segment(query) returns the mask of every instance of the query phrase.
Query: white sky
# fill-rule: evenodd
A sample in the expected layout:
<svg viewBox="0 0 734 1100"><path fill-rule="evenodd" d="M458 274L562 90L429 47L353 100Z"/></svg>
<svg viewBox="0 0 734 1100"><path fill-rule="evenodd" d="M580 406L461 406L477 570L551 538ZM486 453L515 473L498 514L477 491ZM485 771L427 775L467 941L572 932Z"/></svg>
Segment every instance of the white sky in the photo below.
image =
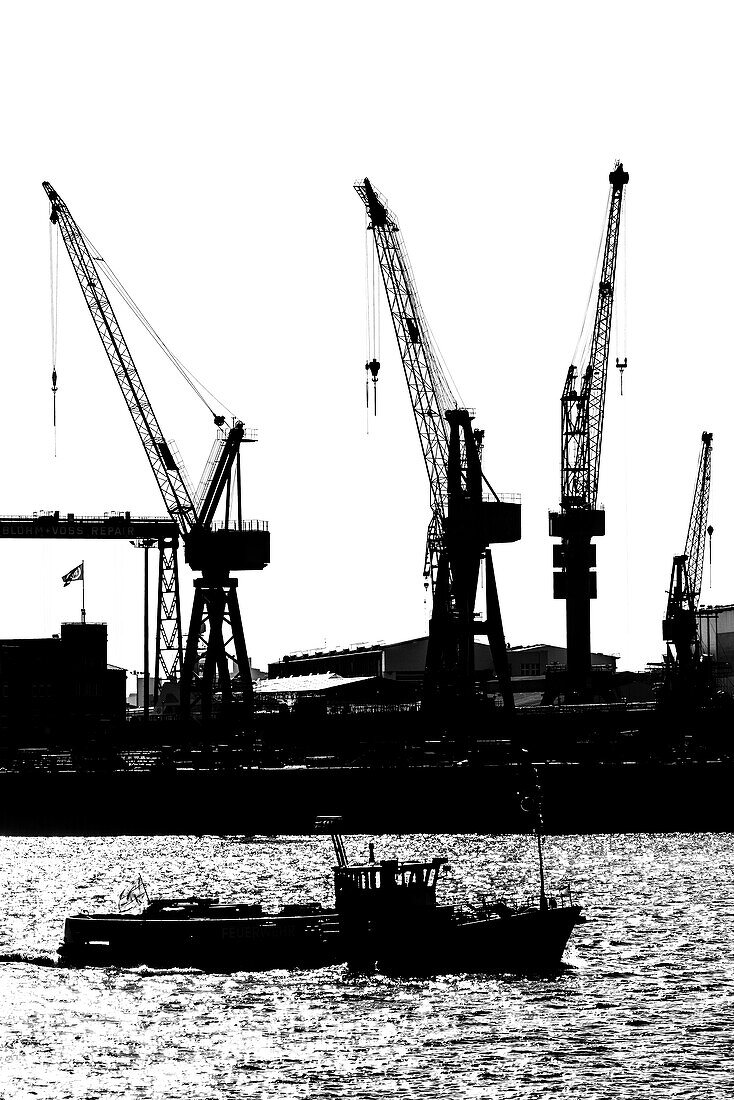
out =
<svg viewBox="0 0 734 1100"><path fill-rule="evenodd" d="M559 504L560 392L582 320L615 157L627 170L627 371L621 400L617 373L610 371L600 491L609 534L598 542L599 597L592 611L592 645L636 669L658 658L672 555L683 549L702 430L713 431L713 588L704 587L703 602L732 602L734 534L729 494L734 466L730 316L734 288L731 33L727 5L566 3L135 3L31 3L2 8L0 90L4 107L3 238L0 258L3 515L49 509L89 514L116 509L161 515L158 490L67 261L61 255L58 456L53 459L47 202L40 181L48 179L175 352L261 436L246 452L246 515L270 520L273 558L264 573L242 576L240 589L248 648L257 666L296 648L417 636L427 628L422 572L429 489L384 301L378 417L365 435L364 215L351 184L366 174L385 195L401 224L426 314L463 397L486 430L485 470L498 491L522 493L524 540L494 553L508 642L565 644L564 604L553 601L548 512ZM130 668L142 667L142 554L126 544L4 542L0 637L48 635L79 612L81 586L61 587L61 574L86 559L88 619L109 622L109 659ZM213 425L131 317L118 313L165 433L178 442L195 483L213 438ZM191 574L183 567L184 609L188 617Z"/></svg>

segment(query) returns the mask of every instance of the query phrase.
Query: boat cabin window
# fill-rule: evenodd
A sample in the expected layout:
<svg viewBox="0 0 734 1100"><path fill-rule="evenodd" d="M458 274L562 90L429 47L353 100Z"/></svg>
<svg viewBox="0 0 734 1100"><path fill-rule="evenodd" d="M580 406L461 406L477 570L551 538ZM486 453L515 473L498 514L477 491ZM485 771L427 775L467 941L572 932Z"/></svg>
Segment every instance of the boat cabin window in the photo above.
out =
<svg viewBox="0 0 734 1100"><path fill-rule="evenodd" d="M398 889L435 892L440 867L445 864L445 860L438 858L428 863L400 863L396 860L384 860L378 863L346 867L336 867L334 870L337 887L361 891L390 890Z"/></svg>

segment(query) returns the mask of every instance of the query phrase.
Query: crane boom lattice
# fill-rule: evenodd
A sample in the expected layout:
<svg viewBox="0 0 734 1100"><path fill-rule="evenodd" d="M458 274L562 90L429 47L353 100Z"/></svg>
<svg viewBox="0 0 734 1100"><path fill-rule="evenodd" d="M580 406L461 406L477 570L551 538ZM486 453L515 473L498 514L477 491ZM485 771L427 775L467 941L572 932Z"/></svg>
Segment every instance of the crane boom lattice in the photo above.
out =
<svg viewBox="0 0 734 1100"><path fill-rule="evenodd" d="M663 621L663 640L667 643L664 662L663 702L690 708L711 700L715 690L713 665L709 657L703 658L697 612L703 576L710 490L712 449L712 434L704 431L684 553L674 556L665 617Z"/></svg>
<svg viewBox="0 0 734 1100"><path fill-rule="evenodd" d="M85 239L65 204L51 185L45 181L43 185L52 207L52 218L58 225L90 313L104 347L154 474L167 510L184 536L197 523L196 510L186 483L188 479L179 469L161 429L103 284L100 273Z"/></svg>
<svg viewBox="0 0 734 1100"><path fill-rule="evenodd" d="M693 609L697 607L701 592L705 558L705 545L708 517L711 476L712 444L712 433L703 432L695 489L685 546L690 586L689 596Z"/></svg>
<svg viewBox="0 0 734 1100"><path fill-rule="evenodd" d="M382 197L366 179L354 185L368 212L389 307L429 481L432 513L444 518L448 508L447 490L447 475L449 436L446 413L459 405L438 359L417 291L411 267L397 221Z"/></svg>
<svg viewBox="0 0 734 1100"><path fill-rule="evenodd" d="M572 364L567 371L561 398L561 510L550 514L550 535L562 539L561 546L554 546L554 565L559 571L554 573L554 597L566 601L567 667L558 684L547 678L546 702L562 694L569 700L589 702L596 696L593 684L590 630L590 601L596 598L596 548L591 539L605 534L605 514L597 506L608 366L612 324L616 270L624 191L630 176L618 161L609 176L610 190L597 298L587 361L579 369Z"/></svg>
<svg viewBox="0 0 734 1100"><path fill-rule="evenodd" d="M587 364L579 370L573 365L568 370L562 397L562 471L561 504L564 509L577 508L595 509L597 505L601 452L617 258L624 188L630 177L619 163L610 175L610 191L607 224L594 321Z"/></svg>

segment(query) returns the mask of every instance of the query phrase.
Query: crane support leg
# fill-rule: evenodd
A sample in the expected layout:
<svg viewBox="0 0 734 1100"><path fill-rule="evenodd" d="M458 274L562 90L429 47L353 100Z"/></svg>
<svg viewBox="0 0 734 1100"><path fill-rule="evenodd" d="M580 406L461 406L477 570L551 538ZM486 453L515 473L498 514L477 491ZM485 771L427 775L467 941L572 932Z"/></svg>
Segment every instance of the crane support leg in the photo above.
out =
<svg viewBox="0 0 734 1100"><path fill-rule="evenodd" d="M224 583L213 583L198 577L194 582L194 600L183 666L181 686L181 711L186 717L198 705L204 718L210 717L215 687L222 697L222 705L225 710L233 703L234 687L242 691L245 721L251 719L253 711L252 683L237 594L237 579L229 577ZM229 660L236 662L237 672L234 682L230 673Z"/></svg>
<svg viewBox="0 0 734 1100"><path fill-rule="evenodd" d="M450 656L451 645L450 632L451 624L449 607L450 603L450 578L448 556L443 552L439 557L435 569L434 594L432 613L430 618L423 686L423 706L431 705L440 694L446 677L447 669L451 669L453 663Z"/></svg>
<svg viewBox="0 0 734 1100"><path fill-rule="evenodd" d="M423 707L433 715L436 700L442 698L447 704L472 697L474 693L474 655L473 642L474 632L473 603L470 612L468 600L457 597L457 592L462 586L458 581L459 570L455 562L452 574L447 552L440 555L435 571L435 585L432 615L430 620L423 691ZM476 591L475 583L471 591Z"/></svg>
<svg viewBox="0 0 734 1100"><path fill-rule="evenodd" d="M194 597L182 668L180 704L182 716L186 718L190 715L193 703L193 694L195 670L198 665L202 646L202 631L204 627L204 612L205 608L204 595L200 580L196 579L194 583Z"/></svg>
<svg viewBox="0 0 734 1100"><path fill-rule="evenodd" d="M487 618L486 625L486 632L505 709L509 712L514 711L514 696L500 606L491 552L488 548L485 553L485 574Z"/></svg>
<svg viewBox="0 0 734 1100"><path fill-rule="evenodd" d="M208 623L208 635L202 675L200 683L202 716L207 718L211 715L215 683L221 693L223 707L232 702L232 690L223 631L225 608L225 593L219 587L206 591L204 596Z"/></svg>
<svg viewBox="0 0 734 1100"><path fill-rule="evenodd" d="M236 581L232 581L228 594L228 603L229 619L238 673L239 688L241 692L245 713L249 718L254 712L254 699L251 672L242 623L241 614L236 589Z"/></svg>

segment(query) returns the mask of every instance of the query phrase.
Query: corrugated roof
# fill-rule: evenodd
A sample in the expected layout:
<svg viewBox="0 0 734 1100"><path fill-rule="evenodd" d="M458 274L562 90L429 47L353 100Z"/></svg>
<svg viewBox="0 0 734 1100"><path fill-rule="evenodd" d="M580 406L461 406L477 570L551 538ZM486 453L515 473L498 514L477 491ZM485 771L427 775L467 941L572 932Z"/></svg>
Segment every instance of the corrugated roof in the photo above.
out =
<svg viewBox="0 0 734 1100"><path fill-rule="evenodd" d="M276 677L257 681L253 683L253 689L255 693L294 694L305 692L322 692L332 688L346 686L373 679L371 676L344 677L332 672L325 672L283 677Z"/></svg>

